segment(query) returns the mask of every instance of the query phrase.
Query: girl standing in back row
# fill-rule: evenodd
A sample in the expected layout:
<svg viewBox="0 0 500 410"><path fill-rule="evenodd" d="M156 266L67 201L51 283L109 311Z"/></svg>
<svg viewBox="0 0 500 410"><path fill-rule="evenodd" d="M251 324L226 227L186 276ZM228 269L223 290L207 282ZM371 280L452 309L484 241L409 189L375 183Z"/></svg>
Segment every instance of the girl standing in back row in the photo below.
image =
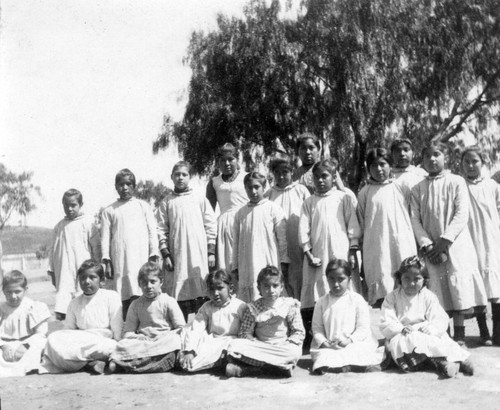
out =
<svg viewBox="0 0 500 410"><path fill-rule="evenodd" d="M216 265L218 269L225 270L229 273L232 269L233 227L235 214L237 210L248 202L248 198L245 189L243 181L245 173L240 171L240 166L238 162L239 154L238 150L230 143L226 143L218 149L216 161L220 174L209 181L206 190L206 196L215 212L216 204L219 203L220 213L217 223Z"/></svg>

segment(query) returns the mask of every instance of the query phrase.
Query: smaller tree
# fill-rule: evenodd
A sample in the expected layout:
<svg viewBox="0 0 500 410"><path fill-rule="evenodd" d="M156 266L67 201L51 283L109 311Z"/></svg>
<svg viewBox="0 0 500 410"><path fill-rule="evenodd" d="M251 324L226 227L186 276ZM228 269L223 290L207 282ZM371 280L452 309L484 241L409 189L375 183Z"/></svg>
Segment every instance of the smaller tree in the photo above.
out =
<svg viewBox="0 0 500 410"><path fill-rule="evenodd" d="M141 199L147 202L155 208L157 208L163 200L172 190L161 183L156 184L151 180L142 181L142 180L137 183L135 191L137 198Z"/></svg>
<svg viewBox="0 0 500 410"><path fill-rule="evenodd" d="M34 200L36 196L40 196L40 188L32 183L33 172L25 172L18 174L8 170L3 164L0 164L0 230L2 230L8 221L15 212L22 216L26 216L36 208Z"/></svg>

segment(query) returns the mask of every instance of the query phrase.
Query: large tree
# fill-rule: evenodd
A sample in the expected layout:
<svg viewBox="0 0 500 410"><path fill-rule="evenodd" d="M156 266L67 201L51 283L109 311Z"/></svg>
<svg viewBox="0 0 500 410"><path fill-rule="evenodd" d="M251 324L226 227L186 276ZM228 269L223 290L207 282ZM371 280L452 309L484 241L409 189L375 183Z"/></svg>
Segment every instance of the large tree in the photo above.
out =
<svg viewBox="0 0 500 410"><path fill-rule="evenodd" d="M227 140L240 145L246 153L245 160L250 166L265 155L278 151L293 152L293 143L299 132L314 131L334 155L338 156L347 171L350 184L356 188L362 179L365 151L371 146L385 143L396 135L411 138L417 147L429 139L450 140L467 128L496 155L497 142L488 127L497 121L500 84L500 10L496 0L473 0L465 2L454 0L306 0L299 18L290 21L280 17L280 2L276 0L267 5L264 1L253 0L249 3L243 19L218 16L218 29L207 34L197 32L192 35L187 60L192 69L188 104L182 121L174 123L166 116L165 129L154 144L154 151L163 148L173 139L179 143L180 151L199 173L209 172L216 147Z"/></svg>
<svg viewBox="0 0 500 410"><path fill-rule="evenodd" d="M0 230L3 229L7 222L14 213L24 216L33 211L36 207L34 201L36 196L40 196L40 187L34 185L31 181L33 176L33 172L24 172L17 174L9 170L2 164L0 164Z"/></svg>

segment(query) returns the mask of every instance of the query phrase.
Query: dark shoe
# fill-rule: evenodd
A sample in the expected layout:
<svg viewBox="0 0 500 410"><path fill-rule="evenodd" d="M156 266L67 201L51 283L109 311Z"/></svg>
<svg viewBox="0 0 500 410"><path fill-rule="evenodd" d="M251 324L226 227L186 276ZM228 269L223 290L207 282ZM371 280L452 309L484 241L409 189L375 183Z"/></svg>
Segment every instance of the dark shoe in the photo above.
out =
<svg viewBox="0 0 500 410"><path fill-rule="evenodd" d="M468 359L460 363L459 371L460 371L465 375L472 376L474 373L474 367L472 362Z"/></svg>
<svg viewBox="0 0 500 410"><path fill-rule="evenodd" d="M312 372L313 375L316 375L321 376L325 374L326 372L327 367L321 367L317 369Z"/></svg>
<svg viewBox="0 0 500 410"><path fill-rule="evenodd" d="M98 360L96 360L89 362L85 367L85 369L94 374L99 374L99 375L103 374L106 366L106 362Z"/></svg>

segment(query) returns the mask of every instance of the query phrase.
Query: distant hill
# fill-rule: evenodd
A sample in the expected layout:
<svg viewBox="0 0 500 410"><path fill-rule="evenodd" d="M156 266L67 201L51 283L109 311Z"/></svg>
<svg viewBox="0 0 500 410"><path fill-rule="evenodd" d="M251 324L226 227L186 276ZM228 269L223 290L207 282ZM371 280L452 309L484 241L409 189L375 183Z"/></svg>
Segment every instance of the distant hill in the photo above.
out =
<svg viewBox="0 0 500 410"><path fill-rule="evenodd" d="M28 253L36 252L43 245L49 245L52 237L52 229L40 227L15 227L7 226L2 230L0 230L0 242L1 240L4 255Z"/></svg>

